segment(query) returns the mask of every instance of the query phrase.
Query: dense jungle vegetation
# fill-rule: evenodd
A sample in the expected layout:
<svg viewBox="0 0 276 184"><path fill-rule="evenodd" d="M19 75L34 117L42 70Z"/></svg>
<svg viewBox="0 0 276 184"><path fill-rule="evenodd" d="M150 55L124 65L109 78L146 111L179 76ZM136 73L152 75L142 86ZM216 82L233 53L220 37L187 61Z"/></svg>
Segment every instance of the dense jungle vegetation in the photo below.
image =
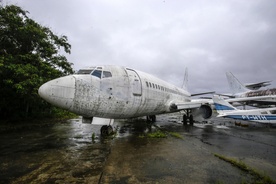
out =
<svg viewBox="0 0 276 184"><path fill-rule="evenodd" d="M0 88L0 121L17 120L47 117L62 116L63 111L52 106L39 97L38 92L38 88L44 83L52 79L73 73L72 64L68 62L66 57L61 52L65 54L70 54L71 46L68 42L67 37L63 35L59 36L55 35L50 29L39 24L35 21L28 17L28 12L17 6L13 5L8 5L4 6L0 4Z"/></svg>

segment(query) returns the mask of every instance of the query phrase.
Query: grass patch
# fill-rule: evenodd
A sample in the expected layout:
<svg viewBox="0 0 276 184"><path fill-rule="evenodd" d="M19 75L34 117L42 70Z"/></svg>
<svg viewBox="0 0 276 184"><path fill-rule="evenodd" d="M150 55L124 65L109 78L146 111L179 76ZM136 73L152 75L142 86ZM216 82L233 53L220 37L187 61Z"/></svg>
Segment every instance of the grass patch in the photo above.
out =
<svg viewBox="0 0 276 184"><path fill-rule="evenodd" d="M228 158L226 157L215 153L214 156L218 157L220 159L232 164L234 166L248 173L253 176L255 180L254 183L259 184L276 184L276 182L273 180L268 176L259 172L252 168L251 168L244 163L240 161L238 161L232 158Z"/></svg>
<svg viewBox="0 0 276 184"><path fill-rule="evenodd" d="M173 137L180 139L184 139L184 137L178 133L174 132L169 132L167 133Z"/></svg>
<svg viewBox="0 0 276 184"><path fill-rule="evenodd" d="M167 136L167 134L166 134L160 130L153 132L147 134L148 137L151 138L166 138Z"/></svg>
<svg viewBox="0 0 276 184"><path fill-rule="evenodd" d="M143 138L147 136L147 137L152 138L167 138L168 136L169 135L176 138L180 139L184 139L183 136L178 133L174 132L171 132L163 131L159 129L160 130L158 130L154 132L147 133L146 135L139 135L139 138Z"/></svg>
<svg viewBox="0 0 276 184"><path fill-rule="evenodd" d="M146 136L142 134L141 134L137 137L141 138L145 138Z"/></svg>

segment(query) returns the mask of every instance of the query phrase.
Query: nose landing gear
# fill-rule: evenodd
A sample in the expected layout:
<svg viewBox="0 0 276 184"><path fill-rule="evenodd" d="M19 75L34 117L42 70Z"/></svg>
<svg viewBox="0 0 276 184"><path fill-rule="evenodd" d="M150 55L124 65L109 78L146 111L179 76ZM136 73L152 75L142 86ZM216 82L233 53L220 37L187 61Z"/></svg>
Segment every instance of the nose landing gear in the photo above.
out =
<svg viewBox="0 0 276 184"><path fill-rule="evenodd" d="M147 121L150 122L156 122L156 115L151 115L147 116Z"/></svg>
<svg viewBox="0 0 276 184"><path fill-rule="evenodd" d="M103 136L107 136L112 134L113 133L113 129L111 125L104 125L102 126L100 132L101 130L101 135Z"/></svg>

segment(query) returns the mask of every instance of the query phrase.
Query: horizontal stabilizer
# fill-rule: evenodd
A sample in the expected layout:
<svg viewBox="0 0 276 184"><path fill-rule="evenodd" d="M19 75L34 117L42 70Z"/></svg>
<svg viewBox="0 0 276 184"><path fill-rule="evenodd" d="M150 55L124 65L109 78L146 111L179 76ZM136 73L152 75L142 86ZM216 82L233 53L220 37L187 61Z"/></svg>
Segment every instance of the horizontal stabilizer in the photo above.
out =
<svg viewBox="0 0 276 184"><path fill-rule="evenodd" d="M197 96L209 94L214 94L215 92L216 91L212 91L208 92L205 92L201 93L191 94L191 96Z"/></svg>
<svg viewBox="0 0 276 184"><path fill-rule="evenodd" d="M261 87L265 87L271 85L271 82L273 81L266 81L262 82L249 84L246 84L245 87L251 90L257 90L261 88Z"/></svg>

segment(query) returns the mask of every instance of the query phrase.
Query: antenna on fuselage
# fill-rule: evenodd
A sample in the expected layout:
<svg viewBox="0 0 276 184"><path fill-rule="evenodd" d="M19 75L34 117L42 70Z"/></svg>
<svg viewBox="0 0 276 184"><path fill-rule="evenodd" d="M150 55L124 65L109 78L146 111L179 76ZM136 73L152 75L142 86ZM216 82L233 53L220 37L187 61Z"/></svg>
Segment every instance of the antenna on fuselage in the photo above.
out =
<svg viewBox="0 0 276 184"><path fill-rule="evenodd" d="M188 69L186 66L184 76L182 87L182 88L187 91L188 89Z"/></svg>

